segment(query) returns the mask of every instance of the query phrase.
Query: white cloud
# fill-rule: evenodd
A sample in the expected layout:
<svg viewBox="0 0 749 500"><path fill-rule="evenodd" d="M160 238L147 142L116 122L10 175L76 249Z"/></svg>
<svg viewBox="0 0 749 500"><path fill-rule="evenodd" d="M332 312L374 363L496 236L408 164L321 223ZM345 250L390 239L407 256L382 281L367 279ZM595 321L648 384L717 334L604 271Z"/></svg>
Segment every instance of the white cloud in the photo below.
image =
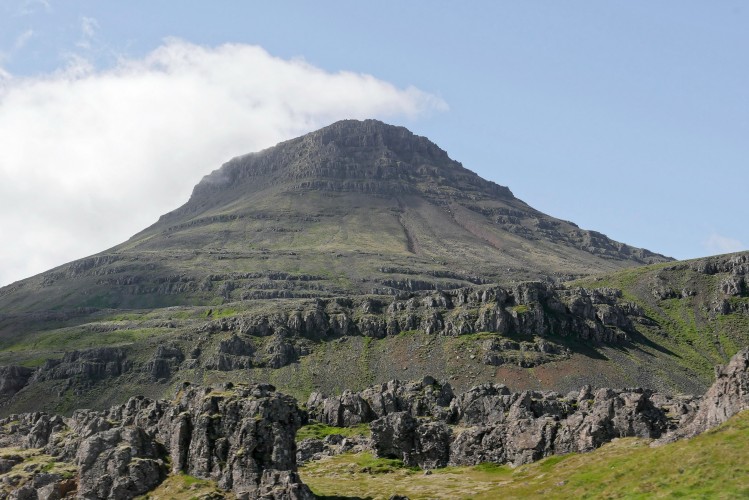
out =
<svg viewBox="0 0 749 500"><path fill-rule="evenodd" d="M414 88L401 89L368 75L346 72L330 73L299 60L285 60L273 57L260 47L236 44L207 48L171 39L141 60L122 60L116 67L101 72L80 58L72 58L67 68L41 78L0 78L0 179L0 235L0 284L5 284L119 243L186 201L196 181L231 157L263 148L343 118L417 116L426 111L446 109L442 100Z"/></svg>
<svg viewBox="0 0 749 500"><path fill-rule="evenodd" d="M741 242L739 240L713 233L703 242L710 255L731 253L745 250L747 247Z"/></svg>

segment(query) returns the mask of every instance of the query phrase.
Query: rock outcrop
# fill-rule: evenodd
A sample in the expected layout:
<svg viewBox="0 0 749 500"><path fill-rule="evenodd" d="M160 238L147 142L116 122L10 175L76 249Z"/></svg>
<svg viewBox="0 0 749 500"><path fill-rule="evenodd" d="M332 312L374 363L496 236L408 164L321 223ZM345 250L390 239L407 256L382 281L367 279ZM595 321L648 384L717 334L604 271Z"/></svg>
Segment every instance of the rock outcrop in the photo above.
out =
<svg viewBox="0 0 749 500"><path fill-rule="evenodd" d="M74 493L82 499L108 498L127 499L152 491L168 474L183 473L215 481L218 487L244 499L310 499L314 497L296 473L297 464L340 453L373 450L380 456L400 459L407 465L429 469L453 465L475 465L483 462L525 464L551 455L591 451L616 438L632 436L653 439L657 443L693 436L725 421L735 413L749 408L749 348L736 354L726 366L716 368L716 381L701 401L688 396L672 397L642 389L593 389L588 386L568 394L531 391L513 392L503 385L482 384L456 396L450 386L427 377L418 382L392 382L328 398L314 392L306 403L310 415L321 423L343 427L370 423L371 437L345 437L333 434L323 439L306 439L297 447L294 434L309 418L292 397L281 395L270 385L206 388L183 385L172 402L138 397L104 411L77 410L69 419L44 413L27 413L0 420L0 447L13 451L0 457L0 498L59 498Z"/></svg>
<svg viewBox="0 0 749 500"><path fill-rule="evenodd" d="M431 377L425 377L422 381L406 383L396 380L368 388L358 393L346 391L340 396L327 398L315 391L311 394L306 404L310 418L331 426L347 427L364 423L368 423L392 413L406 412L416 417L423 416L447 417L449 410L449 406L454 397L450 384L440 384Z"/></svg>
<svg viewBox="0 0 749 500"><path fill-rule="evenodd" d="M306 304L305 310L292 312L276 311L268 315L245 316L216 320L203 329L210 332L229 331L242 335L262 337L275 334L283 338L291 336L317 340L352 335L381 338L407 331L419 330L429 334L454 336L483 332L513 335L570 336L594 342L619 342L627 339L628 334L634 331L634 323L645 314L637 306L621 301L621 291L608 288L593 289L570 288L539 282L525 282L510 288L483 285L429 293L400 295L393 298L365 296L358 300L344 299L317 299ZM564 355L563 349L549 344L529 348L543 353ZM235 352L222 344L219 348L220 353ZM519 343L514 349L520 349Z"/></svg>
<svg viewBox="0 0 749 500"><path fill-rule="evenodd" d="M420 382L406 384L394 381L357 393L347 392L338 397L326 398L317 393L311 395L307 405L311 417L329 425L348 426L370 421L373 446L380 456L401 459L408 465L426 468L443 467L447 465L473 465L484 462L523 464L554 454L590 451L615 438L632 436L656 439L674 430L695 411L696 403L691 397L673 398L642 389L614 390L603 388L594 391L586 386L578 392L565 395L549 392L526 391L515 394L503 385L483 384L454 397L449 384L440 385L430 377Z"/></svg>
<svg viewBox="0 0 749 500"><path fill-rule="evenodd" d="M738 412L749 409L749 349L743 349L731 358L728 364L724 366L718 366L715 370L716 380L703 397L698 410L675 432L668 436L664 441L668 441L695 436L726 421Z"/></svg>
<svg viewBox="0 0 749 500"><path fill-rule="evenodd" d="M56 460L73 464L78 470L77 497L85 499L109 498L128 499L146 493L158 485L169 474L182 472L201 478L214 480L220 488L234 493L240 498L312 499L312 494L296 475L296 447L294 438L296 431L307 419L293 399L278 393L269 384L219 389L184 387L173 401L155 401L139 397L103 412L78 410L69 419L45 414L25 414L0 421L0 446L22 449L39 448ZM34 489L27 482L13 490Z"/></svg>
<svg viewBox="0 0 749 500"><path fill-rule="evenodd" d="M76 350L65 353L62 359L50 359L35 373L34 380L42 381L60 379L73 379L83 382L91 382L105 378L118 376L132 369L132 362L128 360L124 349L115 347L101 347L83 350Z"/></svg>
<svg viewBox="0 0 749 500"><path fill-rule="evenodd" d="M0 396L11 396L23 388L29 381L35 370L29 368L10 365L12 366L0 366Z"/></svg>
<svg viewBox="0 0 749 500"><path fill-rule="evenodd" d="M690 396L673 397L643 389L614 390L606 388L594 390L588 386L567 395L536 391L512 392L503 385L483 384L455 396L448 384L441 385L429 376L420 382L404 383L394 381L356 393L346 392L340 396L328 398L313 392L307 403L310 416L328 425L349 426L370 421L372 446L379 456L402 459L406 465L430 468L452 465L473 465L484 462L522 464L538 460L549 455L591 451L615 438L634 437L654 439L656 444L696 435L722 423L735 414L749 408L749 349L744 349L735 355L727 365L716 367L716 380L701 400ZM321 444L307 443L309 449L320 448Z"/></svg>

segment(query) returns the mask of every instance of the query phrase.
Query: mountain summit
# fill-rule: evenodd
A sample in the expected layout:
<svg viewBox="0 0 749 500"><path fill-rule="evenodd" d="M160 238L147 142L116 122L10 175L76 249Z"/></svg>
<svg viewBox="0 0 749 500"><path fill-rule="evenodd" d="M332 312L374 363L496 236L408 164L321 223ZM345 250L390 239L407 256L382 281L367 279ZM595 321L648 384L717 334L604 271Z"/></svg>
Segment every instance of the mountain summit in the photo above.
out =
<svg viewBox="0 0 749 500"><path fill-rule="evenodd" d="M271 148L232 159L200 181L188 202L126 242L99 255L78 261L19 283L0 292L0 306L18 310L59 307L146 307L256 298L332 296L350 293L396 294L421 290L451 289L478 283L505 283L533 279L563 279L667 260L664 256L613 241L603 235L541 213L513 196L508 188L486 180L467 169L432 142L405 129L373 120L345 120Z"/></svg>

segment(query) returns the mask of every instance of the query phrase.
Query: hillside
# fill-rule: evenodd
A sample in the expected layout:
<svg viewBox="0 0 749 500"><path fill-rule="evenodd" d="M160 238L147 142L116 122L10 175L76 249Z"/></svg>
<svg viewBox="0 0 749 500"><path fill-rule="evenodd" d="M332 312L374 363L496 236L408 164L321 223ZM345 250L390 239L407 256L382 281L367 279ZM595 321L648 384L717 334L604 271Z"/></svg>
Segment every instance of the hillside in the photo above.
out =
<svg viewBox="0 0 749 500"><path fill-rule="evenodd" d="M80 407L103 408L137 394L160 398L182 382L208 384L232 381L271 382L285 392L304 399L311 391L340 392L395 378L437 377L462 390L482 382L500 382L516 389L574 390L585 384L616 387L641 386L671 392L702 393L710 382L712 368L749 342L745 253L681 263L623 244L538 212L513 196L509 189L476 176L428 140L402 128L371 121L344 121L260 152L235 158L203 179L187 203L117 247L0 289L0 414L46 409L67 414Z"/></svg>
<svg viewBox="0 0 749 500"><path fill-rule="evenodd" d="M215 305L230 301L281 298L326 297L354 294L392 294L425 290L452 289L482 283L508 283L532 279L564 279L668 260L663 256L614 241L601 234L543 214L514 197L509 189L483 179L453 160L435 144L404 129L372 120L362 121L344 121L257 153L235 158L207 176L195 188L189 201L128 241L98 255L82 259L0 289L0 310L6 313L79 308L149 308L179 305Z"/></svg>
<svg viewBox="0 0 749 500"><path fill-rule="evenodd" d="M80 406L100 408L137 393L159 398L182 381L207 384L229 381L269 381L288 393L304 400L311 391L340 392L395 378L418 378L429 374L462 390L481 382L501 382L515 389L574 390L585 384L614 387L641 386L668 392L703 393L712 378L713 368L749 342L746 277L749 254L744 253L683 262L652 265L565 285L531 282L505 288L489 284L438 292L416 292L399 296L347 296L330 299L288 299L239 301L217 306L185 306L148 310L89 310L28 313L0 317L0 368L4 413L44 409L67 413Z"/></svg>

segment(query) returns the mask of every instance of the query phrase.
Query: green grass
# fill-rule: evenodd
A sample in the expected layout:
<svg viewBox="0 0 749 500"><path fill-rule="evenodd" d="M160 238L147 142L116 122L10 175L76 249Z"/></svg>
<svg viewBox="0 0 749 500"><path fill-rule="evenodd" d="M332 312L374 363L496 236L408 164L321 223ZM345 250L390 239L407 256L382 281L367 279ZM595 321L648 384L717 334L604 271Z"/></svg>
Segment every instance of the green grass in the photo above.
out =
<svg viewBox="0 0 749 500"><path fill-rule="evenodd" d="M152 328L124 329L105 332L96 332L77 327L43 332L17 339L3 346L0 351L11 352L64 349L68 350L95 347L128 344L160 335L174 333L174 329L162 328Z"/></svg>
<svg viewBox="0 0 749 500"><path fill-rule="evenodd" d="M719 284L728 275L724 272L711 275L698 272L683 264L670 262L620 271L607 275L582 279L569 284L590 288L611 287L622 291L622 301L635 303L643 310L646 317L655 322L654 325L638 324L637 329L651 344L672 352L674 361L692 373L707 380L712 379L713 365L725 363L740 347L749 343L749 317L741 312L724 315L712 313L716 301L724 298L718 290ZM671 289L678 297L661 299L652 293L656 288ZM728 297L731 304L741 304L743 297ZM685 290L689 290L688 294L681 294Z"/></svg>
<svg viewBox="0 0 749 500"><path fill-rule="evenodd" d="M368 424L362 424L350 427L339 427L331 426L321 423L313 423L302 427L297 431L296 440L299 441L309 438L322 439L330 435L340 435L344 437L364 436L368 436L370 432Z"/></svg>
<svg viewBox="0 0 749 500"><path fill-rule="evenodd" d="M169 475L158 487L147 494L136 498L139 500L195 500L203 498L218 498L233 499L236 497L230 492L226 492L219 490L215 481L197 478L183 473Z"/></svg>
<svg viewBox="0 0 749 500"><path fill-rule="evenodd" d="M723 425L694 438L652 448L648 440L633 438L618 439L591 453L555 456L513 469L506 465L482 464L472 467L450 467L434 470L430 476L400 466L396 463L388 464L381 473L364 465L377 460L369 454L343 455L309 463L300 469L301 478L319 495L386 499L395 493L406 495L413 500L432 498L460 499L532 498L747 498L749 492L749 411L736 415Z"/></svg>
<svg viewBox="0 0 749 500"><path fill-rule="evenodd" d="M520 304L522 305L517 305L512 307L511 310L518 314L522 314L526 313L530 311L530 309L528 305Z"/></svg>

